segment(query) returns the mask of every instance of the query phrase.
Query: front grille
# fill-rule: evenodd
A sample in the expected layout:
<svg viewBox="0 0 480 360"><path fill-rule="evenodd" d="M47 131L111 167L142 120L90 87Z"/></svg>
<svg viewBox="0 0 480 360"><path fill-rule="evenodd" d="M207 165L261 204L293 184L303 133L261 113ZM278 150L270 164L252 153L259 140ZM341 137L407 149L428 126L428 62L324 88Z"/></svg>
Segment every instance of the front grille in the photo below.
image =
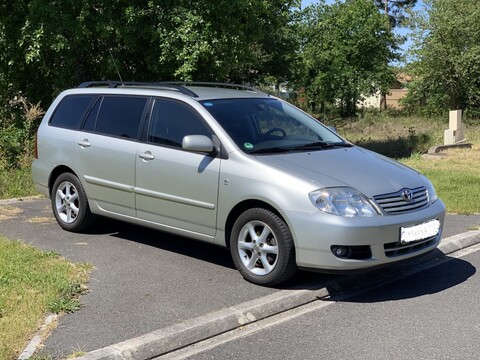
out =
<svg viewBox="0 0 480 360"><path fill-rule="evenodd" d="M385 243L384 246L385 255L390 258L395 257L411 254L428 248L432 246L439 241L439 235L436 236L405 245L401 245L399 242Z"/></svg>
<svg viewBox="0 0 480 360"><path fill-rule="evenodd" d="M398 192L374 196L373 198L378 205L388 214L392 215L405 213L421 209L428 205L428 195L425 187L419 187L414 189L403 189Z"/></svg>

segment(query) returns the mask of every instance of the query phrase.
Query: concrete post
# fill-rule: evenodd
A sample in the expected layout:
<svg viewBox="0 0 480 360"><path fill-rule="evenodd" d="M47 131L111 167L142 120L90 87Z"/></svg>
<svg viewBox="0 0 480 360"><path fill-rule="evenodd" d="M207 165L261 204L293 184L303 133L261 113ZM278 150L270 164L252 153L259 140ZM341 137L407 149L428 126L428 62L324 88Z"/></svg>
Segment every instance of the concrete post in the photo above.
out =
<svg viewBox="0 0 480 360"><path fill-rule="evenodd" d="M464 140L464 129L462 121L462 110L453 110L455 111L450 111L449 116L449 129L444 131L444 145L451 145L459 142Z"/></svg>

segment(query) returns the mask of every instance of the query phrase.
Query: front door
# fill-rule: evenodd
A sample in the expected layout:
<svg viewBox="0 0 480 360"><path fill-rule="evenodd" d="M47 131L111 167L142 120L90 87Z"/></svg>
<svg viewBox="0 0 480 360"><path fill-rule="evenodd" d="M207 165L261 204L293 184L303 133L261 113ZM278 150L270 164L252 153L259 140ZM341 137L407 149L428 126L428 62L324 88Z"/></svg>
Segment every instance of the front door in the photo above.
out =
<svg viewBox="0 0 480 360"><path fill-rule="evenodd" d="M136 160L136 186L135 191L136 197L137 217L141 219L159 224L171 230L176 229L194 236L205 237L211 237L215 235L217 208L218 184L221 159L208 154L183 151L181 145L184 135L205 135L211 137L212 133L199 114L190 106L178 101L167 99L158 99L154 101L148 132L147 143L140 144Z"/></svg>

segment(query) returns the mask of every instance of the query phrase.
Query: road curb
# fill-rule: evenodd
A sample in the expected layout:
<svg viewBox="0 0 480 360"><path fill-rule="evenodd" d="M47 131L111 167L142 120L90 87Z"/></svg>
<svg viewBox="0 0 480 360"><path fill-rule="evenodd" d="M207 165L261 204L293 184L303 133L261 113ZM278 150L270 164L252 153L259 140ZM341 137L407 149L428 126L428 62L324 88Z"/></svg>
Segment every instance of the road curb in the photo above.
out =
<svg viewBox="0 0 480 360"><path fill-rule="evenodd" d="M330 296L328 288L332 289L341 289L345 287L342 280L329 283L323 288L315 290L283 290L276 293L202 316L149 333L142 336L90 352L75 359L80 360L140 360L153 358L220 334L300 306ZM446 255L470 246L480 243L480 231L470 231L443 239L438 249Z"/></svg>
<svg viewBox="0 0 480 360"><path fill-rule="evenodd" d="M317 295L323 293L318 291L304 290L283 290L276 293L202 316L149 333L142 336L90 352L75 359L80 360L105 360L150 359L181 348L191 344L220 334L277 314L312 302L318 299Z"/></svg>
<svg viewBox="0 0 480 360"><path fill-rule="evenodd" d="M441 251L446 255L453 252L460 250L473 245L480 243L480 230L473 230L467 232L456 235L451 236L445 239L443 239L438 248Z"/></svg>

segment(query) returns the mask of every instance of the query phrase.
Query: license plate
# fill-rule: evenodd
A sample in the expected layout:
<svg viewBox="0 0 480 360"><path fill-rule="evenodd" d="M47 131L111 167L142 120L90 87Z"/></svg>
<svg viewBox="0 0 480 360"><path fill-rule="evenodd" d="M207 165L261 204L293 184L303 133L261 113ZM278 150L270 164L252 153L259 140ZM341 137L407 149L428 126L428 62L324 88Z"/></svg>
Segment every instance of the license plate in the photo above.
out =
<svg viewBox="0 0 480 360"><path fill-rule="evenodd" d="M440 229L440 220L432 220L421 224L405 227L401 227L401 238L400 236L401 244L403 245L422 240L432 237L437 235Z"/></svg>

